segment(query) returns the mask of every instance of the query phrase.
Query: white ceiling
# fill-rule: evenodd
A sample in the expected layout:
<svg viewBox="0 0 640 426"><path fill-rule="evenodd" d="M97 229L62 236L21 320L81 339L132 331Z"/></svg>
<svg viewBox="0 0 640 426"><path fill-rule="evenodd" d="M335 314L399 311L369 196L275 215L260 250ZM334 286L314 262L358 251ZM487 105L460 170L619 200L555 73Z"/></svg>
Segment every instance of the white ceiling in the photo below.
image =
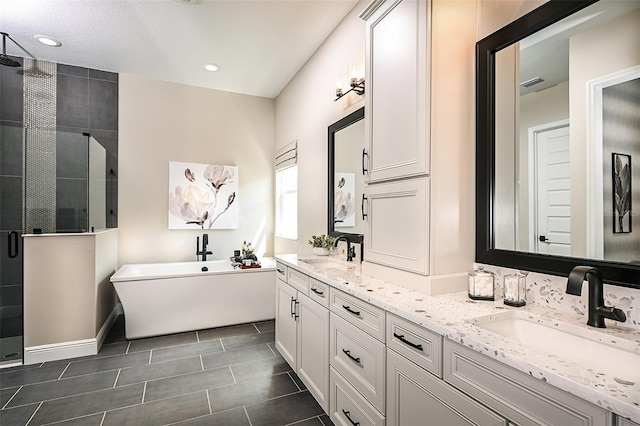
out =
<svg viewBox="0 0 640 426"><path fill-rule="evenodd" d="M0 31L7 33L38 59L121 73L125 73L192 85L271 98L275 97L355 5L357 0L34 0L0 0ZM33 39L36 34L48 35L62 42L62 48L46 47ZM19 56L27 56L8 40L7 54ZM203 69L205 62L220 65L220 71L212 73Z"/></svg>

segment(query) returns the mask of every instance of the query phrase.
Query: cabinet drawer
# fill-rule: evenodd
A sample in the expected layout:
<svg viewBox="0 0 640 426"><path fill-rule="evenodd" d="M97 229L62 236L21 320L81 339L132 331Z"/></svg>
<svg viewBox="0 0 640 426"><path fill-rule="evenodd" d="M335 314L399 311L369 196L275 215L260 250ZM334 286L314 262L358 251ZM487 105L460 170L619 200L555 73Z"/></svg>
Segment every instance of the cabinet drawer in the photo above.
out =
<svg viewBox="0 0 640 426"><path fill-rule="evenodd" d="M313 278L309 278L309 297L323 306L327 308L329 307L329 292L330 286L327 284Z"/></svg>
<svg viewBox="0 0 640 426"><path fill-rule="evenodd" d="M462 425L503 426L508 422L452 386L434 376L389 348L387 354L387 416L386 421L389 426L417 425Z"/></svg>
<svg viewBox="0 0 640 426"><path fill-rule="evenodd" d="M395 350L400 354L404 356L438 377L442 377L441 359L442 351L442 338L441 336L397 316L387 313L387 319L386 330L387 334L386 338L387 346Z"/></svg>
<svg viewBox="0 0 640 426"><path fill-rule="evenodd" d="M330 339L330 364L345 378L377 409L384 414L385 381L385 360L386 354L385 345L362 331L332 312L330 319L331 334Z"/></svg>
<svg viewBox="0 0 640 426"><path fill-rule="evenodd" d="M291 268L287 268L287 282L299 291L306 295L308 292L308 276L296 270Z"/></svg>
<svg viewBox="0 0 640 426"><path fill-rule="evenodd" d="M522 425L532 424L541 425L561 425L565 426L576 425L610 425L610 417L605 410L492 359L448 339L444 339L444 379L507 418L514 423Z"/></svg>
<svg viewBox="0 0 640 426"><path fill-rule="evenodd" d="M331 298L330 309L357 327L381 341L384 342L385 337L384 333L385 321L385 311L382 309L338 290L331 288Z"/></svg>
<svg viewBox="0 0 640 426"><path fill-rule="evenodd" d="M276 262L276 277L285 282L287 282L288 271L288 267L282 263L277 261Z"/></svg>
<svg viewBox="0 0 640 426"><path fill-rule="evenodd" d="M384 426L385 420L383 416L352 387L341 375L331 368L330 375L330 417L335 425L346 426L352 426L356 424L363 426Z"/></svg>

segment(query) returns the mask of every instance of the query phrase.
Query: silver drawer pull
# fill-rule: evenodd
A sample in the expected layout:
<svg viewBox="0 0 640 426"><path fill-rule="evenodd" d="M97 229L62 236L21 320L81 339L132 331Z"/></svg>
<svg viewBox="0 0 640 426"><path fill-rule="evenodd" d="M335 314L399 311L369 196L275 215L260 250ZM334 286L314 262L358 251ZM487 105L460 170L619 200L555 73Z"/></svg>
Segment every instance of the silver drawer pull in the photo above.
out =
<svg viewBox="0 0 640 426"><path fill-rule="evenodd" d="M311 288L312 291L317 294L321 296L325 295L324 294L324 292L315 288Z"/></svg>
<svg viewBox="0 0 640 426"><path fill-rule="evenodd" d="M353 426L358 426L361 424L358 422L356 422L352 420L350 416L350 412L343 409L342 410L342 411L345 416L350 422Z"/></svg>
<svg viewBox="0 0 640 426"><path fill-rule="evenodd" d="M354 362L358 364L360 364L360 359L359 357L355 357L350 354L350 350L348 350L342 349L343 353L348 357Z"/></svg>
<svg viewBox="0 0 640 426"><path fill-rule="evenodd" d="M404 338L404 335L399 335L394 332L393 335L395 337L402 342L409 346L421 351L423 351L423 347L422 344L416 344L411 342Z"/></svg>

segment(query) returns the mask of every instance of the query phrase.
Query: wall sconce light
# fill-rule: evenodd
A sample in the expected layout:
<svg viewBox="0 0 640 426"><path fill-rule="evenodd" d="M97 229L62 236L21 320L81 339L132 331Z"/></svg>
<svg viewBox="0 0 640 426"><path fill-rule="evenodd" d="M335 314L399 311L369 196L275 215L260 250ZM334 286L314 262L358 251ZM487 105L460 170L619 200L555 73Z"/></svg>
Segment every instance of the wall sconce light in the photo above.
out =
<svg viewBox="0 0 640 426"><path fill-rule="evenodd" d="M345 92L342 86L338 79L336 79L336 98L334 102L341 98L350 92L354 92L359 95L364 95L365 91L365 77L358 77L356 69L353 66L350 73L351 76L349 82L350 89Z"/></svg>

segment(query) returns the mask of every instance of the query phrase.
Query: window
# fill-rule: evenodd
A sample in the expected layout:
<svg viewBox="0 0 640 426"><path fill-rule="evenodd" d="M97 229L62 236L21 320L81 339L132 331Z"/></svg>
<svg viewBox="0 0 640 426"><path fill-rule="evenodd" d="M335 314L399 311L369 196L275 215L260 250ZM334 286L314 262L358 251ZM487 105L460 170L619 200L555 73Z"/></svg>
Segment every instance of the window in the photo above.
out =
<svg viewBox="0 0 640 426"><path fill-rule="evenodd" d="M290 167L282 169L276 171L276 211L275 232L276 236L292 239L297 239L297 166L290 166Z"/></svg>

